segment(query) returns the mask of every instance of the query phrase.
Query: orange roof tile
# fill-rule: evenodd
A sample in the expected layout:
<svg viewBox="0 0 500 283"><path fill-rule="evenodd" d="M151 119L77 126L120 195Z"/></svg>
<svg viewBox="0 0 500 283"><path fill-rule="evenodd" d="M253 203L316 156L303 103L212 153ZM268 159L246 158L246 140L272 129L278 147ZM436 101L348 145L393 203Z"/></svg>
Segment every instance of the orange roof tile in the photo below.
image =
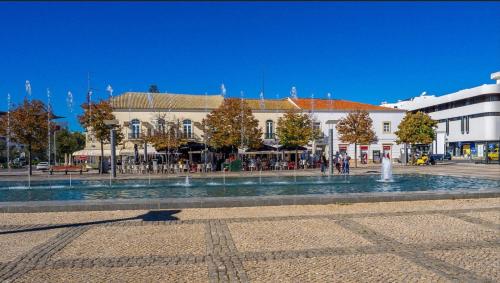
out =
<svg viewBox="0 0 500 283"><path fill-rule="evenodd" d="M379 106L369 104L350 101L333 99L332 100L322 99L291 99L299 108L307 110L356 110L379 111L402 111L399 109L397 109Z"/></svg>
<svg viewBox="0 0 500 283"><path fill-rule="evenodd" d="M259 99L245 99L245 100L249 107L253 110L283 110L296 109L296 106L287 99L266 99L262 101Z"/></svg>

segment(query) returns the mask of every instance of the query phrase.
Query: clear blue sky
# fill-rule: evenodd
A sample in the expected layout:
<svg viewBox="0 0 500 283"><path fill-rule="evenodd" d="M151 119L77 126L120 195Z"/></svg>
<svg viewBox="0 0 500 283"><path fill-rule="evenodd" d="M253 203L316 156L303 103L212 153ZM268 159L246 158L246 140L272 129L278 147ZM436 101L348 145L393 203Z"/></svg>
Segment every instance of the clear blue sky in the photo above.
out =
<svg viewBox="0 0 500 283"><path fill-rule="evenodd" d="M208 3L131 2L89 3L70 2L50 3L37 2L33 3L0 3L0 109L5 110L7 105L6 96L9 91L15 103L23 99L25 79L31 81L34 98L46 100L46 88L50 88L57 114L67 116L72 129L81 129L74 118L86 96L87 72L91 71L92 85L96 90L94 97L106 97L105 87L110 83L117 94L127 91L145 91L153 82L163 91L182 93L218 93L220 84L224 82L229 96L238 96L241 90L249 97L257 97L262 85L262 71L265 77L265 98L287 97L292 86L296 86L300 97L324 97L331 91L332 97L376 104L417 95L424 91L439 95L486 83L493 83L489 78L490 73L500 69L500 3L449 2L435 3L426 2L388 3L377 2L251 3L242 2ZM75 96L74 114L66 108L66 96L69 89Z"/></svg>

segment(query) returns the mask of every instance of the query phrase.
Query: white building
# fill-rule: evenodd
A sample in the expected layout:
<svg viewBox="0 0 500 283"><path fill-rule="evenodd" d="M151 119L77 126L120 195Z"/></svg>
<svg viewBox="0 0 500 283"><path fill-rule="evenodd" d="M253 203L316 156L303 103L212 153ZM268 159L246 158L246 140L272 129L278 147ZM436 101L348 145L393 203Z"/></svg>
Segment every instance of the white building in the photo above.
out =
<svg viewBox="0 0 500 283"><path fill-rule="evenodd" d="M438 121L437 136L431 147L432 153L440 153L449 152L454 156L467 156L471 155L474 158L482 159L486 158L485 150L488 148L491 152L494 148L498 148L498 144L500 139L500 72L491 74L491 79L496 80L496 84L486 84L468 89L464 89L453 93L440 96L432 96L422 95L409 100L399 101L396 103L383 103L382 106L404 109L414 112L421 111L429 114L433 119Z"/></svg>
<svg viewBox="0 0 500 283"><path fill-rule="evenodd" d="M333 137L334 152L347 152L353 159L355 156L355 145L344 143L340 140L334 125L329 125L327 122L331 120L337 121L345 117L351 112L355 110L367 110L373 122L373 129L376 135L376 142L369 144L365 144L357 145L357 158L361 161L364 157L367 162L379 162L383 154L388 154L393 159L400 159L402 145L395 144L397 138L394 133L397 129L406 112L405 110L391 108L337 99L328 100L324 99L290 99L297 107L311 113L315 122L315 127L321 129L324 137L323 141L318 141L319 148L324 148L326 154L328 150L327 142L330 127L334 128Z"/></svg>

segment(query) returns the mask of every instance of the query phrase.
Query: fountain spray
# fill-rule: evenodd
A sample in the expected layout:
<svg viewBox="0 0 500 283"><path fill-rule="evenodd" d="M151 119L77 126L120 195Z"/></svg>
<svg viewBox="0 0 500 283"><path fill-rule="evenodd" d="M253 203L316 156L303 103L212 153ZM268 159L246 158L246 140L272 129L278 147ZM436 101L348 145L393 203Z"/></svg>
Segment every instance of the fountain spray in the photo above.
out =
<svg viewBox="0 0 500 283"><path fill-rule="evenodd" d="M25 87L28 99L29 101L31 98L32 90L31 85L29 80L26 80L25 85Z"/></svg>
<svg viewBox="0 0 500 283"><path fill-rule="evenodd" d="M298 99L297 90L295 86L292 86L290 93L291 98L294 99Z"/></svg>
<svg viewBox="0 0 500 283"><path fill-rule="evenodd" d="M112 89L111 85L108 85L106 89L107 92L108 90L110 101L112 97L113 99L113 87Z"/></svg>
<svg viewBox="0 0 500 283"><path fill-rule="evenodd" d="M221 94L224 99L226 95L226 89L224 84L221 84L220 90L221 88Z"/></svg>
<svg viewBox="0 0 500 283"><path fill-rule="evenodd" d="M29 81L27 80L26 79L25 87L28 99L29 101L31 97L31 85ZM31 181L30 168L28 168L28 187L31 188ZM32 156L28 157L31 158L31 157Z"/></svg>

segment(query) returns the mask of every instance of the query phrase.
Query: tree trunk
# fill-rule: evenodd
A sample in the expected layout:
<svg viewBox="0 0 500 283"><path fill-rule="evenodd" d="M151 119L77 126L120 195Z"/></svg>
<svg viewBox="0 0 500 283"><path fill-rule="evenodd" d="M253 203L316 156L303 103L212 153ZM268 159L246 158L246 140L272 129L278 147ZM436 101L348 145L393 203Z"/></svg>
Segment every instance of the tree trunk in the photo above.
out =
<svg viewBox="0 0 500 283"><path fill-rule="evenodd" d="M357 143L353 144L355 145L355 154L354 158L355 162L355 168L357 168Z"/></svg>
<svg viewBox="0 0 500 283"><path fill-rule="evenodd" d="M103 163L104 155L103 142L101 139L100 144L101 154L99 162L100 164L99 168L100 166L99 173L102 174L103 174Z"/></svg>
<svg viewBox="0 0 500 283"><path fill-rule="evenodd" d="M296 149L295 154L296 154L295 157L295 169L299 168L298 167L298 149Z"/></svg>
<svg viewBox="0 0 500 283"><path fill-rule="evenodd" d="M170 173L169 168L170 170L169 157L168 155L169 151L168 146L166 150L165 148L166 154L165 158L166 156L165 162L167 166L167 173Z"/></svg>
<svg viewBox="0 0 500 283"><path fill-rule="evenodd" d="M28 145L28 151L29 167L29 174L31 177L32 173L32 148L31 141ZM50 164L49 165L50 167Z"/></svg>

